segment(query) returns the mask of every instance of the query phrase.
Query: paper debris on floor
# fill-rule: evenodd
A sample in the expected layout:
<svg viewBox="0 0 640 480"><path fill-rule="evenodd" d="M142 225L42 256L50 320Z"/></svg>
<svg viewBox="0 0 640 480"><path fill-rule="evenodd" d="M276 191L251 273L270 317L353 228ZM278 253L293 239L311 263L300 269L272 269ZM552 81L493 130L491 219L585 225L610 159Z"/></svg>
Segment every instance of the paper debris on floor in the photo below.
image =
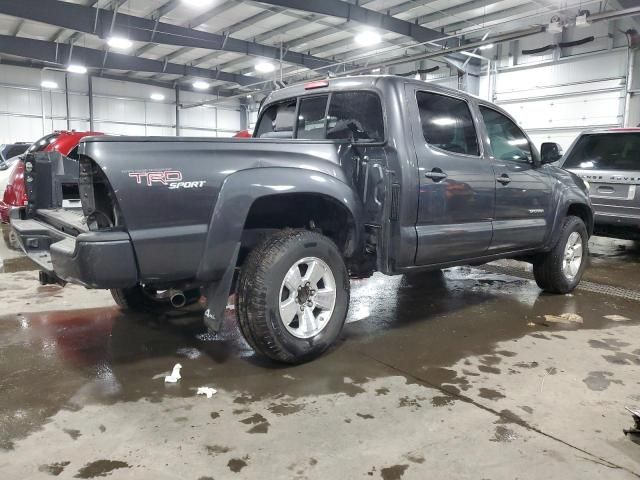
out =
<svg viewBox="0 0 640 480"><path fill-rule="evenodd" d="M217 393L217 390L211 387L199 387L196 394L199 395L206 395L207 398L212 398L213 395Z"/></svg>
<svg viewBox="0 0 640 480"><path fill-rule="evenodd" d="M182 367L181 364L177 363L173 368L171 375L165 376L165 383L176 383L180 378L181 380L181 375L180 371Z"/></svg>
<svg viewBox="0 0 640 480"><path fill-rule="evenodd" d="M564 313L560 315L544 315L545 322L550 323L583 323L583 319L580 315L573 313Z"/></svg>
<svg viewBox="0 0 640 480"><path fill-rule="evenodd" d="M630 321L631 319L627 317L620 315L614 314L610 314L612 315L605 315L604 318L613 321Z"/></svg>

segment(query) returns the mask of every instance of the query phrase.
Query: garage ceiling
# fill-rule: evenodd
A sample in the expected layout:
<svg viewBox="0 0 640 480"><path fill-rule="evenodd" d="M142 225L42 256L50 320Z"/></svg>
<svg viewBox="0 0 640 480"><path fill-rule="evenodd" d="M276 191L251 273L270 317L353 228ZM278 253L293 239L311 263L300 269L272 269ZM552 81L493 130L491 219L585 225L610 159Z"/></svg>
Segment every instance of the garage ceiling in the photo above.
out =
<svg viewBox="0 0 640 480"><path fill-rule="evenodd" d="M80 63L88 67L93 74L144 81L189 85L197 78L206 79L211 91L238 92L261 88L275 80L293 81L319 74L357 69L388 61L395 63L406 57L412 61L410 70L420 55L483 40L488 43L502 33L524 31L527 27L547 25L554 15L572 19L581 10L590 10L591 14L626 9L636 1L544 0L272 0L267 1L239 0L0 0L0 59L6 62L65 67L70 63ZM375 31L381 40L376 46L360 47L354 37L366 31ZM124 37L133 42L127 50L118 50L107 45L106 39L113 36ZM447 53L435 60L461 66L465 58L459 53ZM254 67L261 62L272 63L275 72L261 73Z"/></svg>

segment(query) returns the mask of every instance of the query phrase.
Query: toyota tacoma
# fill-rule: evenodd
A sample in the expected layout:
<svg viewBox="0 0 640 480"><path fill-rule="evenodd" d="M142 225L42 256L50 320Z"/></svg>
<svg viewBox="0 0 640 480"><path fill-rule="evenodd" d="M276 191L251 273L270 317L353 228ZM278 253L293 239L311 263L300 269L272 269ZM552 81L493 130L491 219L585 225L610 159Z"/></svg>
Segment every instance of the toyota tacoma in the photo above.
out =
<svg viewBox="0 0 640 480"><path fill-rule="evenodd" d="M420 81L391 76L362 76L318 81L275 90L264 100L252 140L148 137L98 137L82 139L76 160L50 154L29 154L24 158L29 204L11 212L13 226L27 255L41 266L41 283L75 283L91 288L110 289L120 307L139 310L180 308L206 298L204 322L216 332L231 293L235 293L237 318L243 335L254 350L280 362L297 363L317 357L334 342L342 330L349 304L349 278L367 278L375 271L391 275L463 265L476 265L506 257L531 262L537 284L547 292L570 293L580 281L586 263L588 239L593 229L593 215L586 184L578 176L549 164L560 159L554 144L546 144L542 156L510 116L490 102ZM82 209L63 209L64 195L76 183Z"/></svg>

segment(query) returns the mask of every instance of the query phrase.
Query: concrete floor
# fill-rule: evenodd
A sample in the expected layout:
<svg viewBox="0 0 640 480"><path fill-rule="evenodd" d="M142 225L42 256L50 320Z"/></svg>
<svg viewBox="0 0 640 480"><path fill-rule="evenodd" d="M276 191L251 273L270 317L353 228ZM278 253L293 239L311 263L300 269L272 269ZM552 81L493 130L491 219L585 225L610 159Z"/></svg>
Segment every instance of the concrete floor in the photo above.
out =
<svg viewBox="0 0 640 480"><path fill-rule="evenodd" d="M235 329L232 310L227 312L225 333L216 338L203 331L196 317L159 318L121 313L105 292L37 285L36 275L24 261L0 249L4 272L0 274L0 471L3 479L80 478L226 479L231 478L404 479L445 478L537 479L632 478L640 477L640 446L621 432L633 423L624 406L640 405L640 302L619 296L582 290L563 296L543 295L531 280L462 267L409 278L377 276L353 283L350 315L340 342L326 356L303 366L285 367L256 358ZM587 280L640 290L640 249L631 242L597 239L591 242L595 256ZM183 366L181 382L165 385L163 377L178 362ZM195 394L199 386L213 386L219 392L210 399Z"/></svg>

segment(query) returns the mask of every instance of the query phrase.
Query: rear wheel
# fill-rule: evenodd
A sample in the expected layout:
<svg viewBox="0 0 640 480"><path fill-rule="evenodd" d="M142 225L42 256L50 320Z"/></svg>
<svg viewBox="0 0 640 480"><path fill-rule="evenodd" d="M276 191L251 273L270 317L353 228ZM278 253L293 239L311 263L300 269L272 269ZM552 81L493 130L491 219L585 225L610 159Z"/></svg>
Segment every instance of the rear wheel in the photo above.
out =
<svg viewBox="0 0 640 480"><path fill-rule="evenodd" d="M236 309L241 330L247 341L255 351L275 360L288 363L299 363L310 360L320 355L337 339L344 325L349 303L349 279L342 255L333 241L319 233L301 230L284 230L269 237L253 250L246 259L239 278L236 300Z"/></svg>
<svg viewBox="0 0 640 480"><path fill-rule="evenodd" d="M551 293L567 293L573 291L579 283L583 274L588 256L588 235L584 223L580 218L573 216L568 216L563 223L559 240L552 250L538 256L533 265L533 271L536 282L540 288Z"/></svg>

